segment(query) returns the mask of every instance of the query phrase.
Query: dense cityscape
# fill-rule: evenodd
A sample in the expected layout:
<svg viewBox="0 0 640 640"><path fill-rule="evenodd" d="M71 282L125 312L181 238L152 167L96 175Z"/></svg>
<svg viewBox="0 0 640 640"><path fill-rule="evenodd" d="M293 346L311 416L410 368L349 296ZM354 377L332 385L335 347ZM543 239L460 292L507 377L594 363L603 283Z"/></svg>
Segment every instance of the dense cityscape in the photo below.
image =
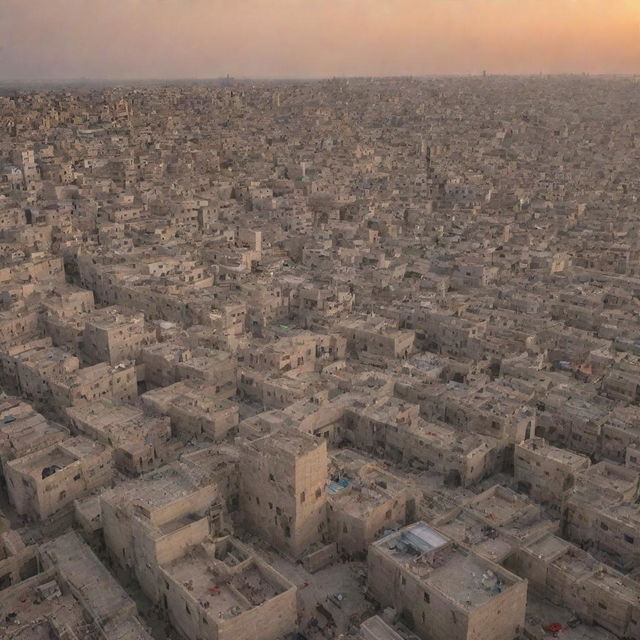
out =
<svg viewBox="0 0 640 640"><path fill-rule="evenodd" d="M553 76L508 77L486 74L464 77L150 83L3 91L0 108L0 638L13 640L639 640L640 617L640 81L637 77Z"/></svg>

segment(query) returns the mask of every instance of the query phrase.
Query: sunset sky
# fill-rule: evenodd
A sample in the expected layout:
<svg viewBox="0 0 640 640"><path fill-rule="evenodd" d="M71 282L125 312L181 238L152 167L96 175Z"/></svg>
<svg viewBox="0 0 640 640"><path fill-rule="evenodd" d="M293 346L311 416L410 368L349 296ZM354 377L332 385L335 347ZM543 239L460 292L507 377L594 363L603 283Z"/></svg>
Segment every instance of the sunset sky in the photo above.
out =
<svg viewBox="0 0 640 640"><path fill-rule="evenodd" d="M640 0L0 0L0 80L23 79L56 79L209 78L229 74L236 77L324 77L328 76L466 74L486 70L492 73L550 73L573 72L608 73L640 73Z"/></svg>

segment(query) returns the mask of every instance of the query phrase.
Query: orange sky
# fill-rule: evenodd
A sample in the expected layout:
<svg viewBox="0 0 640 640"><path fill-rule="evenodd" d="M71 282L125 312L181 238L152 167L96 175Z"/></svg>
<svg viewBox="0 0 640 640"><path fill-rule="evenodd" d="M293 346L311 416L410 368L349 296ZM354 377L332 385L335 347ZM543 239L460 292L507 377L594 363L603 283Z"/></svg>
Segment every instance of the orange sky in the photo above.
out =
<svg viewBox="0 0 640 640"><path fill-rule="evenodd" d="M238 77L309 77L343 75L417 75L490 72L495 73L579 72L606 73L640 73L640 0L0 0L0 80L10 79L215 77L228 74Z"/></svg>

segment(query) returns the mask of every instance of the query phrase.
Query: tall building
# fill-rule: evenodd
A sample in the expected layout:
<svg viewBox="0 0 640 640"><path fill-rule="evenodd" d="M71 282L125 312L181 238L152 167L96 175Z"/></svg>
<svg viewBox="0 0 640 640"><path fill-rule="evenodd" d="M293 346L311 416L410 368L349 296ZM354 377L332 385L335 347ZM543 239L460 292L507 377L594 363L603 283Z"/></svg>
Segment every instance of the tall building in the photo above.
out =
<svg viewBox="0 0 640 640"><path fill-rule="evenodd" d="M240 507L247 527L264 537L275 547L299 557L327 539L327 473L328 465L326 441L290 428L285 428L252 441L245 442L241 448L240 467L241 482Z"/></svg>

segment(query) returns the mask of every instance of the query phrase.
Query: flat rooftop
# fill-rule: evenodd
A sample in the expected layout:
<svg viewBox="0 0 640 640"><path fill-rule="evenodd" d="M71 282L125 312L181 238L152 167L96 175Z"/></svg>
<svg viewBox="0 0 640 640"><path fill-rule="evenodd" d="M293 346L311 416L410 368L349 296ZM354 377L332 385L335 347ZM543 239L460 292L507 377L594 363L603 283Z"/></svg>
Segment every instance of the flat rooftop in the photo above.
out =
<svg viewBox="0 0 640 640"><path fill-rule="evenodd" d="M189 550L185 555L162 567L163 571L186 590L214 619L234 617L252 608L252 604L235 589L224 583L223 575L216 573L215 564L211 557L200 545Z"/></svg>
<svg viewBox="0 0 640 640"><path fill-rule="evenodd" d="M360 627L360 635L365 640L403 640L403 638L378 616L375 616L363 622Z"/></svg>
<svg viewBox="0 0 640 640"><path fill-rule="evenodd" d="M82 403L66 409L67 414L72 418L85 422L92 427L103 431L107 427L119 423L125 422L139 418L144 415L142 410L131 405L118 405L105 399Z"/></svg>
<svg viewBox="0 0 640 640"><path fill-rule="evenodd" d="M527 550L534 555L540 558L548 561L561 556L570 548L571 544L554 535L547 535L528 546Z"/></svg>
<svg viewBox="0 0 640 640"><path fill-rule="evenodd" d="M497 530L483 523L473 516L463 510L459 512L457 516L445 522L438 523L439 531L455 540L470 547L478 554L495 562L501 562L512 550L514 545Z"/></svg>
<svg viewBox="0 0 640 640"><path fill-rule="evenodd" d="M541 439L529 439L517 445L524 449L534 452L539 455L564 466L568 466L574 468L579 468L590 462L588 457L571 451L566 449L562 449L551 445Z"/></svg>
<svg viewBox="0 0 640 640"><path fill-rule="evenodd" d="M383 539L379 544L387 549L392 557L402 562L406 560L412 560L426 553L440 549L450 544L451 540L423 523L417 523L387 538Z"/></svg>
<svg viewBox="0 0 640 640"><path fill-rule="evenodd" d="M70 593L54 599L44 599L39 603L33 596L33 590L37 587L56 579L53 570L39 575L37 579L29 580L4 590L0 596L0 606L3 612L14 612L18 614L15 619L7 621L4 614L0 620L0 637L12 640L49 640L56 637L53 633L54 627L52 621L54 619L73 630L79 630L86 627L85 613L82 607Z"/></svg>
<svg viewBox="0 0 640 640"><path fill-rule="evenodd" d="M17 454L21 456L23 452L37 448L43 448L54 442L62 440L69 435L65 428L46 419L41 415L35 412L30 414L21 416L10 422L6 423L0 418L0 450L7 448L10 455Z"/></svg>
<svg viewBox="0 0 640 640"><path fill-rule="evenodd" d="M285 428L269 434L251 442L251 446L257 449L274 453L275 455L286 453L294 457L303 456L314 451L319 448L323 442L310 435L292 428Z"/></svg>
<svg viewBox="0 0 640 640"><path fill-rule="evenodd" d="M468 511L489 522L496 525L503 525L514 518L528 508L528 503L520 499L517 494L507 489L503 489L499 486L495 486L472 500L465 506Z"/></svg>
<svg viewBox="0 0 640 640"><path fill-rule="evenodd" d="M151 509L162 507L174 501L189 495L194 492L197 488L191 478L172 465L170 465L149 473L138 479L127 481L110 490L103 492L102 497L108 501L121 505L132 504L139 504Z"/></svg>
<svg viewBox="0 0 640 640"><path fill-rule="evenodd" d="M86 317L86 323L101 329L106 330L117 327L137 324L144 325L144 315L141 313L135 313L129 314L115 307L105 307L107 308L98 309L91 311Z"/></svg>
<svg viewBox="0 0 640 640"><path fill-rule="evenodd" d="M102 623L121 617L123 612L127 610L135 614L135 605L121 586L113 577L91 550L76 533L72 532L45 543L41 548L42 555L51 559L59 571L70 584L79 592L94 616Z"/></svg>
<svg viewBox="0 0 640 640"><path fill-rule="evenodd" d="M445 564L441 567L432 571L424 582L453 599L463 608L471 608L483 605L512 584L504 581L503 577L496 574L481 563L473 556L464 554L458 550L449 555Z"/></svg>
<svg viewBox="0 0 640 640"><path fill-rule="evenodd" d="M49 451L39 452L32 456L28 456L15 460L10 463L13 468L37 480L41 480L63 469L76 462L76 458L58 447Z"/></svg>
<svg viewBox="0 0 640 640"><path fill-rule="evenodd" d="M427 525L419 522L385 538L376 544L419 580L425 587L435 589L465 609L481 606L520 580L501 567L464 548L452 543L450 539Z"/></svg>
<svg viewBox="0 0 640 640"><path fill-rule="evenodd" d="M203 370L207 370L213 367L225 364L236 365L236 361L228 352L220 350L209 350L208 354L195 356L181 363L185 367Z"/></svg>

